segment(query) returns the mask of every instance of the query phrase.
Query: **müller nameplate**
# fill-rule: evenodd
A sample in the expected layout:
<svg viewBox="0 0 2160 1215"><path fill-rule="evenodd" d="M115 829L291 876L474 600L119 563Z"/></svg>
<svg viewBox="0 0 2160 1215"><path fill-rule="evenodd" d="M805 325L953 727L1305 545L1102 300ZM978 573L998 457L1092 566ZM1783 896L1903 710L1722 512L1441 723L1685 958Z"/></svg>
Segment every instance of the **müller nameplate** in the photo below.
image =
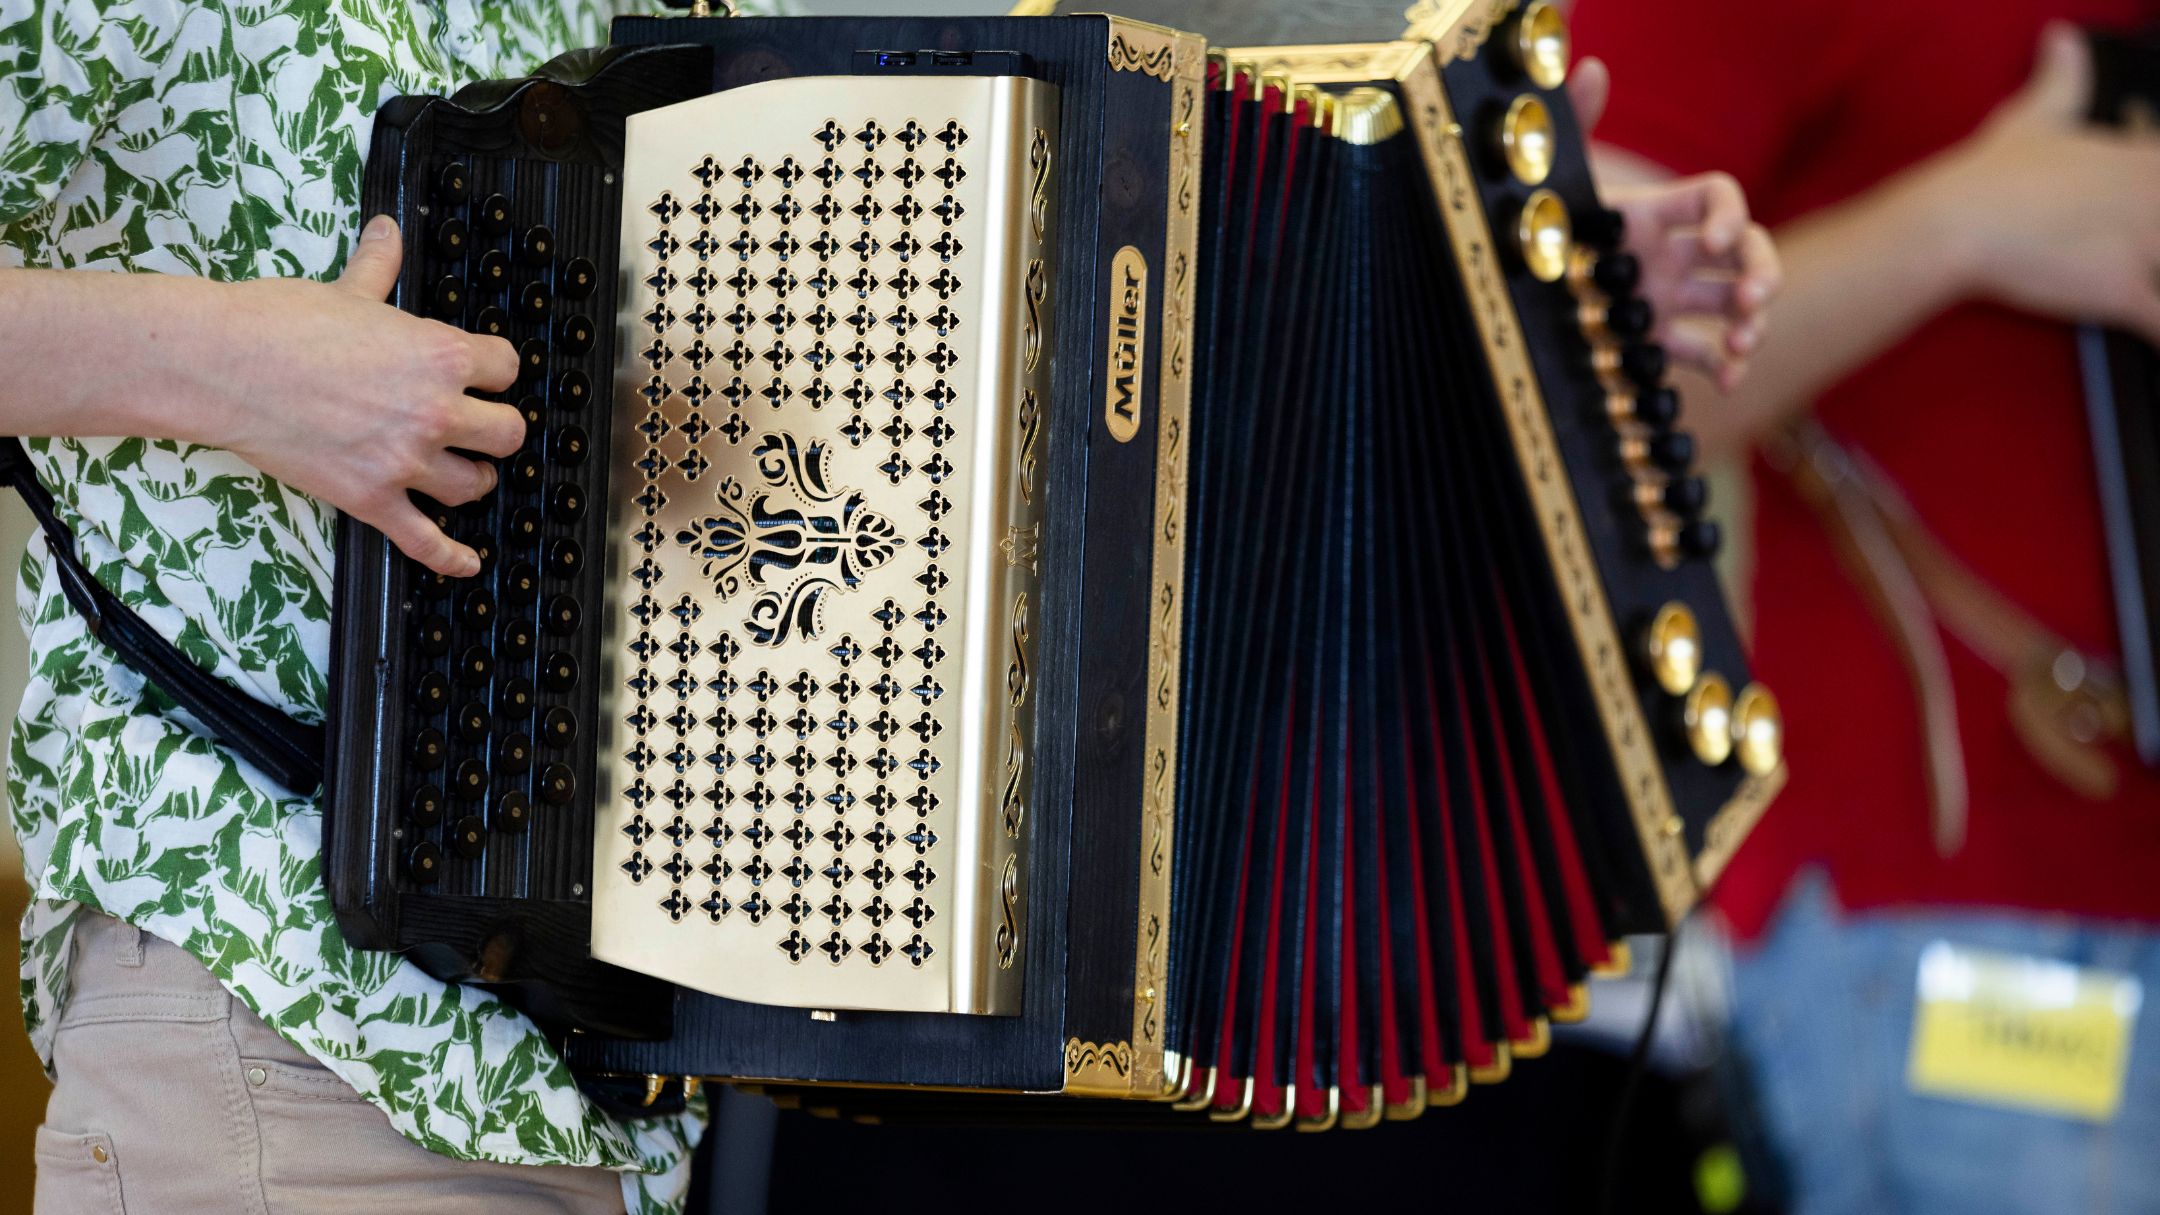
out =
<svg viewBox="0 0 2160 1215"><path fill-rule="evenodd" d="M1030 683L1044 485L1047 296L1055 90L1024 78L795 79L747 86L630 119L621 257L623 272L605 672L593 930L596 957L698 989L751 1002L829 1008L1008 1013L1019 1008L1033 704Z"/></svg>

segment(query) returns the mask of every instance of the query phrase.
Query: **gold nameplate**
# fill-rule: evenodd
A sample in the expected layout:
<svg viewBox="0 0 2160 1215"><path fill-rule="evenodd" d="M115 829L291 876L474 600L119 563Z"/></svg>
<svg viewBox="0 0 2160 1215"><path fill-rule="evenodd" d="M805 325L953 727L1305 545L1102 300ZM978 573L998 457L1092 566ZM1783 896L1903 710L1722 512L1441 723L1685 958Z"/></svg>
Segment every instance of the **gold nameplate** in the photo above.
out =
<svg viewBox="0 0 2160 1215"><path fill-rule="evenodd" d="M764 82L631 117L624 174L623 275L609 578L593 904L594 956L700 990L749 1002L820 1008L1011 1014L1019 1009L1032 751L1034 638L1044 501L1055 91L1022 78L848 78Z"/></svg>
<svg viewBox="0 0 2160 1215"><path fill-rule="evenodd" d="M2134 1028L2142 1002L2142 985L2135 976L2077 967L2062 962L1971 950L1937 941L1923 950L1908 1078L1915 1092L1947 1098L2107 1122L2120 1106Z"/></svg>
<svg viewBox="0 0 2160 1215"><path fill-rule="evenodd" d="M1111 267L1111 333L1106 381L1105 427L1119 443L1130 442L1140 432L1146 348L1146 317L1148 302L1148 269L1145 255L1136 247L1126 246L1116 254Z"/></svg>

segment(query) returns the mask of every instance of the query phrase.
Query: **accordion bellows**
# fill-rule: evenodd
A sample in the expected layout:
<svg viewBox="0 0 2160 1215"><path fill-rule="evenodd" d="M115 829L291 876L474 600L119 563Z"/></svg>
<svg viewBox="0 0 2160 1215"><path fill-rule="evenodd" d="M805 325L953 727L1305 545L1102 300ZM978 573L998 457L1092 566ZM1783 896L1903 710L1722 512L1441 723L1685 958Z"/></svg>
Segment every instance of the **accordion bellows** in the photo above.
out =
<svg viewBox="0 0 2160 1215"><path fill-rule="evenodd" d="M543 223L564 252L509 275L554 290L572 253L599 279L577 316L489 315L462 290L488 250L430 247L420 220L401 303L522 342L536 449L507 463L504 499L444 515L493 546L503 623L430 606L467 602L349 527L339 613L341 730L331 812L333 898L360 944L410 949L442 973L516 985L539 1014L579 1028L571 1059L588 1072L754 1079L856 1112L933 1118L1001 1114L1055 1120L1192 1118L1355 1126L1445 1103L1542 1047L1626 933L1660 930L1695 903L1783 780L1774 698L1753 684L1707 558L1716 544L1615 219L1597 207L1564 93L1565 33L1549 4L1452 6L1405 42L1210 52L1201 38L1121 18L621 20L612 63L398 113L370 159L371 199L405 216L476 196L517 215L492 229L506 253ZM522 612L570 628L501 653ZM569 524L544 509L565 491L593 502ZM578 411L576 459L561 460L564 411ZM539 758L505 763L505 735Z"/></svg>

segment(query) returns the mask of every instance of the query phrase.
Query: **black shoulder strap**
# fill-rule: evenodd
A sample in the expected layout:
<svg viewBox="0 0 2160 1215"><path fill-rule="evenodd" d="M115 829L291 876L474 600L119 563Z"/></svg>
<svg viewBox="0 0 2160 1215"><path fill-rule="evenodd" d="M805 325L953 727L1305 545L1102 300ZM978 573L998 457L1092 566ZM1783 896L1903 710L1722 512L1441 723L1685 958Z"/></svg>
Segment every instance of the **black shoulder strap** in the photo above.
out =
<svg viewBox="0 0 2160 1215"><path fill-rule="evenodd" d="M306 725L256 700L199 667L96 580L82 562L71 529L58 518L50 492L39 481L20 441L13 437L0 437L0 480L16 489L47 535L55 572L68 599L86 620L90 632L126 664L194 716L212 738L251 763L289 790L306 794L322 786L326 737L323 727Z"/></svg>

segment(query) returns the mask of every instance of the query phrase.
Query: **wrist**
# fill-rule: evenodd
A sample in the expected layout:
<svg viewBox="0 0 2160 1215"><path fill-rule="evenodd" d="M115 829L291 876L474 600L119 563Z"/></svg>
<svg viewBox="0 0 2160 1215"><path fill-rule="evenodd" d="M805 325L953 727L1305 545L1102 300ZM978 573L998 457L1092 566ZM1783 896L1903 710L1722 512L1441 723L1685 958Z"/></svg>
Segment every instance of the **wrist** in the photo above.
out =
<svg viewBox="0 0 2160 1215"><path fill-rule="evenodd" d="M1965 166L1968 152L1959 146L1917 166L1886 188L1888 223L1892 239L1910 254L1902 263L1921 272L1918 284L1930 303L1944 307L1989 291L1997 250L1987 228L1988 208Z"/></svg>

